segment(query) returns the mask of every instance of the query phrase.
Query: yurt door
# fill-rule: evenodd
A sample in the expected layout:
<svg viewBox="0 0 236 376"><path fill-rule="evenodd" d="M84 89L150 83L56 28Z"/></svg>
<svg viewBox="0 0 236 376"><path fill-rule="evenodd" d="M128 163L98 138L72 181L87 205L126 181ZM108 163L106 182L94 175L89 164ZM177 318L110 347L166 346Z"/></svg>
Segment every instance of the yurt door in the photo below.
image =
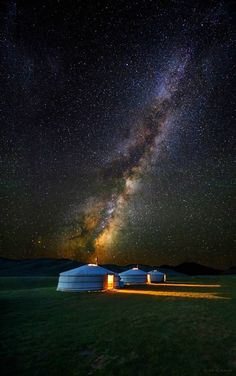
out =
<svg viewBox="0 0 236 376"><path fill-rule="evenodd" d="M106 275L104 279L104 289L113 289L114 287L114 275Z"/></svg>
<svg viewBox="0 0 236 376"><path fill-rule="evenodd" d="M149 274L147 274L147 283L150 284L151 282L151 275Z"/></svg>

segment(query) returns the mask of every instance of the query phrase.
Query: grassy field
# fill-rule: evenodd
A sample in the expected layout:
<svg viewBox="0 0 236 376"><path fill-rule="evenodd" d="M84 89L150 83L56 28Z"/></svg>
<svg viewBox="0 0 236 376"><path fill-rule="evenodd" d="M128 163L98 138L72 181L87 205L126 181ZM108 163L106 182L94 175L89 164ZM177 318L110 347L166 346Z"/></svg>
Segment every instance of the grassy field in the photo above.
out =
<svg viewBox="0 0 236 376"><path fill-rule="evenodd" d="M80 375L169 375L185 376L214 375L236 375L236 277L228 276L226 277L192 278L170 282L165 285L131 287L118 291L103 293L68 293L56 292L57 277L0 277L1 301L1 376L35 375L67 375L71 376Z"/></svg>

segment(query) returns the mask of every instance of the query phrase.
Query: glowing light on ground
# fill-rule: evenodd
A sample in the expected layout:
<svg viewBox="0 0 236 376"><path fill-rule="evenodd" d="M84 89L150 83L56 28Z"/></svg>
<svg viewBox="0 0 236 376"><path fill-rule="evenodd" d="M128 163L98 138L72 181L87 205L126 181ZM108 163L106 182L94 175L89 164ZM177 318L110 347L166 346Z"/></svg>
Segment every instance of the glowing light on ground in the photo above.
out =
<svg viewBox="0 0 236 376"><path fill-rule="evenodd" d="M151 283L151 285L157 286L161 286L178 287L191 287L208 288L218 288L222 286L219 284L197 284L179 283Z"/></svg>
<svg viewBox="0 0 236 376"><path fill-rule="evenodd" d="M114 293L123 294L143 295L161 297L185 298L198 299L207 299L211 300L222 299L231 299L231 298L223 296L218 295L218 293L198 292L189 292L183 291L185 292L175 291L164 291L144 290L136 290L118 289L116 290L112 290Z"/></svg>

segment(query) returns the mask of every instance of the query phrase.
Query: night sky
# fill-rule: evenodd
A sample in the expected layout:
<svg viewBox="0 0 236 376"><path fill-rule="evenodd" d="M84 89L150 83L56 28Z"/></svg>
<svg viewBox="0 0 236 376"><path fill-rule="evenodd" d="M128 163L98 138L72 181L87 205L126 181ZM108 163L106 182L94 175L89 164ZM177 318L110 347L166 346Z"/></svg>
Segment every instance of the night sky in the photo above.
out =
<svg viewBox="0 0 236 376"><path fill-rule="evenodd" d="M1 256L12 258L38 258L43 257L70 258L91 262L98 256L99 262L162 264L175 264L192 261L215 267L226 268L236 263L233 207L235 167L234 149L236 137L234 108L235 36L232 1L119 1L7 1L0 6L0 107L1 133L0 154L1 181L0 244Z"/></svg>

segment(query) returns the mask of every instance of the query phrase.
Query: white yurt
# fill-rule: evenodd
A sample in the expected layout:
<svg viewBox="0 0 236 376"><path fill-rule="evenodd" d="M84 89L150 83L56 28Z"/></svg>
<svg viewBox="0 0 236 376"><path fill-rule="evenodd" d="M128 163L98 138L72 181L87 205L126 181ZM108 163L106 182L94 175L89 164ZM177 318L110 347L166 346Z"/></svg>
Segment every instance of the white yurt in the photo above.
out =
<svg viewBox="0 0 236 376"><path fill-rule="evenodd" d="M119 287L120 278L118 274L111 271L100 266L96 264L89 264L76 268L60 273L58 282L57 291L80 291L103 290L107 290Z"/></svg>
<svg viewBox="0 0 236 376"><path fill-rule="evenodd" d="M147 273L137 267L135 267L133 268L128 270L121 273L119 273L120 279L121 277L121 282L123 282L125 284L143 284L147 283Z"/></svg>
<svg viewBox="0 0 236 376"><path fill-rule="evenodd" d="M148 276L151 276L149 277L148 278L149 283L166 282L166 274L157 270L153 270L149 272L148 271Z"/></svg>

